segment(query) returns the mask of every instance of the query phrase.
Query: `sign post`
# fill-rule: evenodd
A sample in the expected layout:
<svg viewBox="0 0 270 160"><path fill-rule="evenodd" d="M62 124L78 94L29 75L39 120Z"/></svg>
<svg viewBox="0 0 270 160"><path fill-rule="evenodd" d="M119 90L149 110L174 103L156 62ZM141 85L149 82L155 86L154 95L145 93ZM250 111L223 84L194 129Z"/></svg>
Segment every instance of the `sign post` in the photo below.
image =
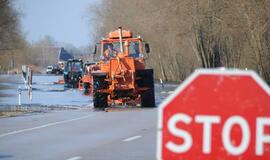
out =
<svg viewBox="0 0 270 160"><path fill-rule="evenodd" d="M194 160L215 159L228 160L237 159L254 160L258 159L263 160L268 160L270 156L270 90L268 85L259 78L255 72L250 71L228 70L197 70L188 79L183 82L169 98L159 107L158 138L158 149L157 158L164 160L176 160L183 159Z"/></svg>

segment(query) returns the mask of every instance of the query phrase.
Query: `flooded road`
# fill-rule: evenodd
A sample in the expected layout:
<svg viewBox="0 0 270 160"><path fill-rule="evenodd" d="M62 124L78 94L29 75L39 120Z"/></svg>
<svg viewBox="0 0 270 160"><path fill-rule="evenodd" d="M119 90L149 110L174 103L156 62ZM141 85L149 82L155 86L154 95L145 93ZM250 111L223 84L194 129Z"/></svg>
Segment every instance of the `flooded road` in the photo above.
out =
<svg viewBox="0 0 270 160"><path fill-rule="evenodd" d="M139 108L131 110L108 112L101 112L88 109L92 107L92 97L83 95L83 92L76 89L68 89L59 84L54 84L61 76L53 76L41 75L33 77L33 98L30 102L23 80L20 75L0 75L0 110L8 105L12 105L16 106L18 103L18 88L22 87L22 103L37 108L42 105L58 105L62 106L69 105L75 105L80 109L62 110L52 110L44 112L34 112L20 116L16 116L0 118L0 159L14 160L21 159L33 160L38 159L44 160L51 159L73 159L77 157L81 159L93 159L100 160L115 159L119 160L124 159L146 159L148 160L155 159L157 124L157 114L158 108ZM166 84L164 88L160 84L155 84L155 93L157 106L175 89L176 85L172 84Z"/></svg>
<svg viewBox="0 0 270 160"><path fill-rule="evenodd" d="M76 89L65 88L63 84L53 84L61 78L61 76L55 76L39 75L33 76L33 92L32 100L29 98L27 89L26 88L23 79L20 75L0 75L0 105L18 105L18 95L19 91L18 90L20 87L22 90L21 99L21 103L24 104L48 105L88 105L92 103L92 98L88 96L84 96L80 90Z"/></svg>
<svg viewBox="0 0 270 160"><path fill-rule="evenodd" d="M0 103L5 99L3 98L8 98L16 95L13 95L17 93L13 93L12 90L16 89L16 86L24 84L21 82L23 82L21 77L16 75L17 76L4 75L0 75Z"/></svg>
<svg viewBox="0 0 270 160"><path fill-rule="evenodd" d="M32 100L30 100L25 84L21 75L0 75L0 106L11 105L18 105L19 88L23 89L22 90L21 97L21 105L58 105L65 106L63 105L80 106L92 106L92 97L83 95L83 92L77 89L66 88L63 84L53 84L56 82L63 76L45 75L37 75L33 76L33 92ZM157 107L167 96L173 92L177 85L173 84L166 84L163 89L160 84L155 84L155 89L156 103Z"/></svg>

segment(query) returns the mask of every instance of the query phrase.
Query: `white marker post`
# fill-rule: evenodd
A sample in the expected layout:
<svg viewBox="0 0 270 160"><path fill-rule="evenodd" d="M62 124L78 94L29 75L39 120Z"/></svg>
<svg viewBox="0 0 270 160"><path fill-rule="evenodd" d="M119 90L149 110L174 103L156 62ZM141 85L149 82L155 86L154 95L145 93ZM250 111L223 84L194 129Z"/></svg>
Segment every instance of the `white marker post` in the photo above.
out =
<svg viewBox="0 0 270 160"><path fill-rule="evenodd" d="M18 105L21 106L21 94L22 90L20 86L19 85L18 94Z"/></svg>
<svg viewBox="0 0 270 160"><path fill-rule="evenodd" d="M30 65L28 68L28 95L31 102L32 100L32 78L33 74L31 73L33 73Z"/></svg>

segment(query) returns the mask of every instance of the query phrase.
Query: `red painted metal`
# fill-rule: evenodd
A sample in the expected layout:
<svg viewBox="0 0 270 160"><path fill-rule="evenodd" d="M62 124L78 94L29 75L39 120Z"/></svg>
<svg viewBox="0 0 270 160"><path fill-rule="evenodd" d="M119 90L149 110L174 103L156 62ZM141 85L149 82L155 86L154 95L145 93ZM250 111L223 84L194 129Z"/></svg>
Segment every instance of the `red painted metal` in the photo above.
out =
<svg viewBox="0 0 270 160"><path fill-rule="evenodd" d="M175 92L172 96L167 99L160 107L159 114L159 126L160 130L158 138L158 159L167 160L178 160L182 159L191 160L207 160L211 159L228 160L238 159L249 160L269 160L270 156L270 91L269 86L260 79L254 72L248 71L238 71L200 70L191 75ZM207 127L206 121L209 122Z"/></svg>

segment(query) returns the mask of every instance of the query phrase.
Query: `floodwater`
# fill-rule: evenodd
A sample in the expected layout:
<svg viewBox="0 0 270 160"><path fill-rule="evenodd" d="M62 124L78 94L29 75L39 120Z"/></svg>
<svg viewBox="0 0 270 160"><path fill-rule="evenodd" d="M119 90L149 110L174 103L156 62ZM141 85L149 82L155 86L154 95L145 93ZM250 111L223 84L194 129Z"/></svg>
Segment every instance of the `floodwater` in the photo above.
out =
<svg viewBox="0 0 270 160"><path fill-rule="evenodd" d="M55 76L39 75L33 76L33 82L32 89L33 87L32 95L32 99L31 101L23 79L20 75L0 75L0 105L18 105L19 101L19 87L22 90L21 95L21 104L25 104L48 105L90 105L92 102L92 97L83 95L83 92L77 89L66 88L63 84L53 84L63 77L59 76Z"/></svg>
<svg viewBox="0 0 270 160"><path fill-rule="evenodd" d="M83 92L77 89L66 88L63 84L53 84L56 82L63 76L45 75L37 75L33 76L33 84L32 101L28 95L28 91L25 86L24 81L21 75L0 75L0 106L11 105L18 105L19 93L19 87L22 90L21 95L21 105L28 105L32 104L37 105L60 105L66 106L64 105L85 106L92 106L92 97L83 95ZM165 88L158 84L155 84L155 91L156 103L157 107L168 95L170 95L177 86L178 85L172 84L165 84Z"/></svg>

